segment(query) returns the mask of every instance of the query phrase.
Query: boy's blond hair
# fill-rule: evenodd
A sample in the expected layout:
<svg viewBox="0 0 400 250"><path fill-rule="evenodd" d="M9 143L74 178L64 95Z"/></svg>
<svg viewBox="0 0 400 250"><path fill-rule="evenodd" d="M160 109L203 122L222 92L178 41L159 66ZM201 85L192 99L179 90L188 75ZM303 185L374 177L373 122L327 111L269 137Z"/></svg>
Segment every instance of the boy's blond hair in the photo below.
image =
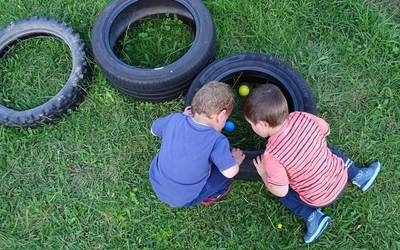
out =
<svg viewBox="0 0 400 250"><path fill-rule="evenodd" d="M287 101L284 95L280 89L276 86L272 84L262 84L253 91L251 95L247 99L243 109L245 117L253 123L255 124L261 121L266 121L271 127L275 127L281 125L285 121L288 116L289 112Z"/></svg>
<svg viewBox="0 0 400 250"><path fill-rule="evenodd" d="M213 115L219 114L221 111L226 110L229 115L232 111L234 106L234 95L231 87L227 84L220 82L215 81L211 81L206 84L198 90L193 99L191 105L191 110L193 114L204 114L210 117Z"/></svg>

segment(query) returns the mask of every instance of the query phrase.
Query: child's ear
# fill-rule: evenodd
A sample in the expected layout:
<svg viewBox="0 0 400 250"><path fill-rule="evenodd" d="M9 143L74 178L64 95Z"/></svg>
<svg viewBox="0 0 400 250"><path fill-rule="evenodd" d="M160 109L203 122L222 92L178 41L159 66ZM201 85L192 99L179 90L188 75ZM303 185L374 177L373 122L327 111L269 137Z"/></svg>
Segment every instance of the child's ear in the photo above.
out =
<svg viewBox="0 0 400 250"><path fill-rule="evenodd" d="M264 131L267 129L268 129L269 125L268 122L264 121L259 121L258 123L257 121L256 128L257 126L259 130Z"/></svg>
<svg viewBox="0 0 400 250"><path fill-rule="evenodd" d="M227 115L227 110L225 109L221 111L218 115L218 119L220 120L224 119Z"/></svg>

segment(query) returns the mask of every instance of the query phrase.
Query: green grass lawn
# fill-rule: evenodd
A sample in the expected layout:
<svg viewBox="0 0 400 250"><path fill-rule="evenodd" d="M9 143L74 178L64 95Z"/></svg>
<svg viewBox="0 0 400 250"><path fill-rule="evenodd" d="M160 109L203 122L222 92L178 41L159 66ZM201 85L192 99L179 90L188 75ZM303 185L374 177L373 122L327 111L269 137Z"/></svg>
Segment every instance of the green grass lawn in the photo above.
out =
<svg viewBox="0 0 400 250"><path fill-rule="evenodd" d="M217 58L234 53L249 51L268 53L288 62L301 72L316 94L319 113L331 124L330 143L364 164L378 158L384 166L373 188L364 194L351 185L339 200L323 210L333 218L333 223L319 241L309 246L303 245L304 223L283 208L275 198L266 192L261 182L235 181L231 194L224 200L211 208L172 209L160 202L152 191L148 179L148 167L161 142L150 135L149 128L153 119L183 109L183 98L175 101L155 104L131 100L113 89L92 59L89 64L93 72L86 98L78 110L55 123L34 129L24 129L0 127L0 249L138 249L348 249L400 249L400 192L400 13L398 0L367 1L361 0L330 1L308 0L293 1L289 0L276 1L205 0L216 22L218 38ZM51 37L24 41L16 45L0 62L0 104L19 109L32 107L46 100L59 90L69 73L70 59L66 46ZM172 19L145 21L124 37L122 58L131 64L147 67L171 62L187 49L193 34L185 25ZM106 0L90 1L54 0L4 1L0 2L0 27L14 20L35 15L45 15L64 20L78 31L89 46L91 29L98 13L108 4ZM283 225L282 229L276 228L279 223Z"/></svg>

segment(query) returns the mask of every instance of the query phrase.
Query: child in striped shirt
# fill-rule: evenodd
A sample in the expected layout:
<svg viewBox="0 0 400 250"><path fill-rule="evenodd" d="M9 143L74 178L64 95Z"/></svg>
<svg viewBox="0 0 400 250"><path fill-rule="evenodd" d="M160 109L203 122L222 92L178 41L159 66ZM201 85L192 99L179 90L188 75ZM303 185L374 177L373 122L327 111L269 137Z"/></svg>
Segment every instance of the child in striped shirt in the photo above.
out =
<svg viewBox="0 0 400 250"><path fill-rule="evenodd" d="M317 239L331 222L331 218L321 212L321 208L331 204L342 192L348 180L365 191L371 186L380 170L380 163L377 161L370 164L366 168L361 168L344 154L327 145L326 138L330 132L329 124L319 117L303 112L293 112L289 114L287 102L283 94L277 86L270 84L264 84L254 90L246 101L244 108L244 115L256 134L265 138L269 137L266 149L263 155L252 160L258 172L269 191L280 199L284 206L300 217L304 218L306 222L307 232L304 238L305 243L309 243Z"/></svg>

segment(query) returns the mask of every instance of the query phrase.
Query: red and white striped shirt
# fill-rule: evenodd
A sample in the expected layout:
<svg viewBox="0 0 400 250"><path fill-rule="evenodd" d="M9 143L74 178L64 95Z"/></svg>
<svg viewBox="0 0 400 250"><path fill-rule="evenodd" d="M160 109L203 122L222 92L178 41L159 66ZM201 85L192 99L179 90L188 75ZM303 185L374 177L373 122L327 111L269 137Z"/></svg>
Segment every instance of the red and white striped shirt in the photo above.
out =
<svg viewBox="0 0 400 250"><path fill-rule="evenodd" d="M269 138L263 160L266 169L268 183L275 185L289 185L292 189L298 193L301 200L308 204L319 207L325 206L334 201L346 185L348 176L346 167L342 159L333 154L327 146L326 137L330 132L328 124L322 119L314 115L302 112L294 112L289 114L281 129Z"/></svg>

